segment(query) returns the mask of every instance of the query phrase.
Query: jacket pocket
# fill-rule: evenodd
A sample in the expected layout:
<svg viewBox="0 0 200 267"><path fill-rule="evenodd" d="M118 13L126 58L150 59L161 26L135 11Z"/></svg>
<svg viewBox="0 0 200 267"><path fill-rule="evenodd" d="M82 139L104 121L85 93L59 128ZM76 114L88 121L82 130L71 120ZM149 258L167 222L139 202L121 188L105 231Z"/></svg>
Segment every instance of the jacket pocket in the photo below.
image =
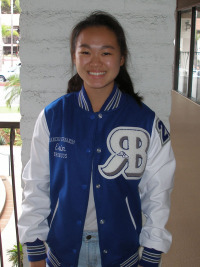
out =
<svg viewBox="0 0 200 267"><path fill-rule="evenodd" d="M50 249L49 250L47 256L48 256L47 263L51 266L56 267L60 267L61 265L61 264L54 254L52 253Z"/></svg>
<svg viewBox="0 0 200 267"><path fill-rule="evenodd" d="M131 212L130 206L129 205L128 198L127 196L125 200L126 202L127 208L132 222L135 229L135 231L137 227L133 216Z"/></svg>
<svg viewBox="0 0 200 267"><path fill-rule="evenodd" d="M53 215L51 219L49 227L51 228L53 222L57 211L58 210L59 202L59 197L56 204L53 214Z"/></svg>
<svg viewBox="0 0 200 267"><path fill-rule="evenodd" d="M139 259L138 250L137 252L128 258L123 262L120 264L120 267L132 267L137 266Z"/></svg>

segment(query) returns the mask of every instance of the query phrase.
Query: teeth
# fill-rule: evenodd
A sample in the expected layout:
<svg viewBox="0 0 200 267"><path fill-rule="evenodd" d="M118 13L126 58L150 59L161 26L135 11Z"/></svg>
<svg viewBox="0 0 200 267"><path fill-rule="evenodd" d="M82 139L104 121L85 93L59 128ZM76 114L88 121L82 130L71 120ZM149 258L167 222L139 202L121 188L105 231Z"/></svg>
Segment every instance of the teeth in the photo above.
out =
<svg viewBox="0 0 200 267"><path fill-rule="evenodd" d="M104 72L89 72L90 75L96 75L94 76L104 75L106 73Z"/></svg>

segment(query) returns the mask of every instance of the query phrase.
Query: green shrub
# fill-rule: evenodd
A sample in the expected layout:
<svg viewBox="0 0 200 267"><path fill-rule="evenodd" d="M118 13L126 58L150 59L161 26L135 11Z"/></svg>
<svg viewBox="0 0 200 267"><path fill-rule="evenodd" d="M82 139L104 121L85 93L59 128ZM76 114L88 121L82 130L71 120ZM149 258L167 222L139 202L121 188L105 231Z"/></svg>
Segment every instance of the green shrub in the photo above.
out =
<svg viewBox="0 0 200 267"><path fill-rule="evenodd" d="M9 134L10 136L10 128L3 128L3 132L6 134Z"/></svg>
<svg viewBox="0 0 200 267"><path fill-rule="evenodd" d="M9 255L9 259L8 259L11 263L12 261L12 267L18 267L18 250L17 245L13 245L15 246L11 249L9 250L7 250L7 255ZM20 261L21 267L23 267L23 249L21 243L20 245Z"/></svg>
<svg viewBox="0 0 200 267"><path fill-rule="evenodd" d="M4 137L0 135L0 145L5 145L6 143L5 138Z"/></svg>

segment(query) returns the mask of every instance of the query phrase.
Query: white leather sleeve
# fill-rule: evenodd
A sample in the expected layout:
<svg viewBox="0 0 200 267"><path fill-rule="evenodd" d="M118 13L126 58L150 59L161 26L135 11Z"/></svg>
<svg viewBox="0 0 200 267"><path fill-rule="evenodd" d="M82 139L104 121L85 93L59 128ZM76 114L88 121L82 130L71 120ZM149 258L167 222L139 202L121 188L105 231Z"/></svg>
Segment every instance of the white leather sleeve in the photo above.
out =
<svg viewBox="0 0 200 267"><path fill-rule="evenodd" d="M41 241L45 241L47 237L49 229L47 221L47 218L50 212L50 208L49 187L50 183L49 166L49 132L44 113L44 109L40 114L36 122L32 139L30 160L25 167L23 173L22 178L25 184L24 191L24 199L22 203L22 213L18 223L19 231L20 241L23 245L26 242L33 242L37 239L40 239Z"/></svg>
<svg viewBox="0 0 200 267"><path fill-rule="evenodd" d="M150 248L167 253L170 247L172 240L171 234L164 228L168 220L170 209L170 194L172 190L173 186L173 182L175 167L175 160L171 145L170 139L164 145L162 141L162 132L157 131L156 122L157 118L155 118L148 154L146 169L139 185L139 188L141 199L142 210L145 218L143 227L140 236L140 245L144 247Z"/></svg>

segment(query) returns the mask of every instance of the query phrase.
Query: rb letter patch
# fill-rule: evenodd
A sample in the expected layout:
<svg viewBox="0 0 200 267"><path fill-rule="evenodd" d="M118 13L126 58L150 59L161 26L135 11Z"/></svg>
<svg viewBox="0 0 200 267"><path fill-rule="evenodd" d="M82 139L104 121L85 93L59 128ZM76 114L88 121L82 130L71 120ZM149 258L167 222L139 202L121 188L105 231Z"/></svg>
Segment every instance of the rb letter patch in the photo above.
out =
<svg viewBox="0 0 200 267"><path fill-rule="evenodd" d="M148 132L142 128L130 127L117 127L111 131L107 138L107 145L108 149L111 154L107 161L106 161L104 165L98 165L100 174L107 179L112 179L116 178L122 174L125 179L139 179L142 175L145 169L146 164L147 160L147 149L148 151L150 137Z"/></svg>

